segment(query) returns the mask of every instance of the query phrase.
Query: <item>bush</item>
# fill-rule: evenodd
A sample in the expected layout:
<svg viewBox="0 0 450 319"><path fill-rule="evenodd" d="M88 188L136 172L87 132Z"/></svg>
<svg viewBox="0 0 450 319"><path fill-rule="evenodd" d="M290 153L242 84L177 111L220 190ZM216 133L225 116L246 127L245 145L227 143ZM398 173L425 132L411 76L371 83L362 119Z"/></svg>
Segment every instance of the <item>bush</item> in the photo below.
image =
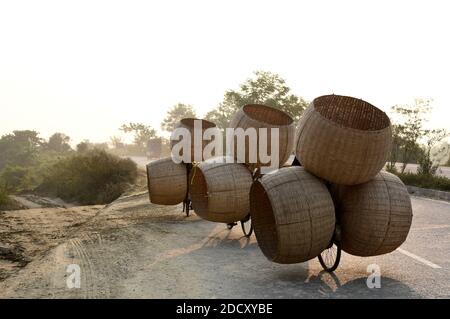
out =
<svg viewBox="0 0 450 319"><path fill-rule="evenodd" d="M395 163L388 163L388 164L385 169L388 172L393 174L398 175L398 171L395 165Z"/></svg>
<svg viewBox="0 0 450 319"><path fill-rule="evenodd" d="M10 199L7 192L6 188L2 185L0 185L0 209L9 205L10 203Z"/></svg>
<svg viewBox="0 0 450 319"><path fill-rule="evenodd" d="M2 183L4 188L11 193L15 193L24 191L29 190L32 184L31 170L27 167L15 166L8 164L3 170L0 175L0 179Z"/></svg>
<svg viewBox="0 0 450 319"><path fill-rule="evenodd" d="M419 187L421 188L425 188L446 191L450 191L450 179L445 177L427 174L402 173L398 173L397 176L407 185Z"/></svg>
<svg viewBox="0 0 450 319"><path fill-rule="evenodd" d="M84 205L104 204L109 203L118 198L126 189L131 184L135 182L137 175L137 167L135 163L128 159L123 159L102 150L94 149L62 158L52 165L43 174L43 180L37 190L38 192L59 197L65 200L77 202Z"/></svg>

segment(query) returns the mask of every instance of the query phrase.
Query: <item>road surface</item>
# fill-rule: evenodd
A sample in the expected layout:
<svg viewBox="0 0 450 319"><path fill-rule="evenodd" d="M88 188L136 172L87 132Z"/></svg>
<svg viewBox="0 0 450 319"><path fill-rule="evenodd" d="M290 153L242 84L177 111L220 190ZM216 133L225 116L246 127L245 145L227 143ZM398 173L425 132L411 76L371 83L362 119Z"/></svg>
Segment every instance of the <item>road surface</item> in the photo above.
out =
<svg viewBox="0 0 450 319"><path fill-rule="evenodd" d="M196 216L184 217L180 206L159 206L148 203L147 194L143 193L120 200L102 210L81 227L72 238L61 243L14 275L0 283L0 298L22 297L37 298L369 298L450 298L450 203L416 197L412 197L414 215L412 229L406 242L396 251L386 255L367 258L355 257L344 253L339 267L333 276L323 272L317 259L295 265L281 265L270 262L262 254L253 235L250 239L243 238L239 227L229 231L224 224L211 223L200 219ZM69 289L67 285L67 267L73 264L80 266L80 288ZM370 265L377 265L381 272L381 288L369 289L366 283L369 274L367 270Z"/></svg>

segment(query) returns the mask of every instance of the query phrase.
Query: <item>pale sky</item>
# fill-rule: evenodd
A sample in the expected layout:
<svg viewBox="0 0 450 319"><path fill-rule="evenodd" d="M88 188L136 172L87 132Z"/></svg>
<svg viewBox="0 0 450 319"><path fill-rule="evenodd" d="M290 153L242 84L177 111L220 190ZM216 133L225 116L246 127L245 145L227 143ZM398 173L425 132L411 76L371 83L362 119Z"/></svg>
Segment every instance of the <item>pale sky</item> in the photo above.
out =
<svg viewBox="0 0 450 319"><path fill-rule="evenodd" d="M256 70L265 70L281 74L294 93L309 99L329 93L349 95L364 99L386 111L394 104L412 103L415 97L434 98L434 112L430 121L430 126L450 129L450 22L448 1L251 1L247 0L121 1L62 1L0 1L0 135L19 129L37 129L45 139L56 131L66 133L76 142L87 138L95 142L108 141L110 136L119 135L118 127L127 122L144 122L158 129L167 109L178 102L193 104L200 116L219 104L226 89L235 89Z"/></svg>

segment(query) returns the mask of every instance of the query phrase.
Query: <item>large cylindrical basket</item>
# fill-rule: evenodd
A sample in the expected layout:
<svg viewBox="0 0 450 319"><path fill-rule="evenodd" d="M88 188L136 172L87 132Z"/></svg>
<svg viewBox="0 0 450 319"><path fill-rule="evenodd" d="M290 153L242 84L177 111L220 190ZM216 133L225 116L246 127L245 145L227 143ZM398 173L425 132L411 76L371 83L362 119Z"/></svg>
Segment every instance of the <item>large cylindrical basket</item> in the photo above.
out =
<svg viewBox="0 0 450 319"><path fill-rule="evenodd" d="M252 185L250 196L251 218L257 240L260 247L265 256L271 261L284 264L304 262L317 256L329 246L335 229L335 214L334 205L330 194L323 181L309 173L301 167L287 167L266 175Z"/></svg>
<svg viewBox="0 0 450 319"><path fill-rule="evenodd" d="M176 163L170 158L166 158L151 162L146 166L147 170L147 179L150 202L155 204L164 205L175 205L181 203L186 197L188 191L187 170L186 165Z"/></svg>
<svg viewBox="0 0 450 319"><path fill-rule="evenodd" d="M252 145L249 145L249 138L245 142L244 158L238 158L238 150L237 139L234 140L234 156L242 162L253 164L257 167L264 166L274 166L275 163L262 161L259 150L260 140L264 138L267 146L267 154L271 154L272 139L271 128L278 129L278 137L275 141L278 145L278 167L281 167L287 161L293 150L295 137L295 124L293 120L289 115L282 111L268 106L263 105L251 104L243 107L235 114L230 123L230 127L235 129L240 128L246 130L253 127L256 131L257 140L256 145L253 145L257 151L257 159L256 163L252 162L249 153L252 149ZM262 128L267 129L267 135L261 135L259 129Z"/></svg>
<svg viewBox="0 0 450 319"><path fill-rule="evenodd" d="M382 170L374 179L363 184L353 186L333 185L332 191L336 204L337 215L340 222L342 249L348 253L358 256L374 256L389 253L398 248L406 239L412 223L412 209L410 197L404 184L398 177Z"/></svg>
<svg viewBox="0 0 450 319"><path fill-rule="evenodd" d="M231 223L243 220L249 213L249 194L252 183L252 174L243 164L215 162L217 158L213 158L195 166L190 173L190 192L193 208L196 214L204 219L215 222Z"/></svg>
<svg viewBox="0 0 450 319"><path fill-rule="evenodd" d="M365 101L347 96L327 95L316 98L305 111L299 122L296 140L296 155L304 167L313 174L333 183L348 185L360 184L369 181L379 172L386 163L391 147L392 139L391 124L387 115L376 107Z"/></svg>
<svg viewBox="0 0 450 319"><path fill-rule="evenodd" d="M216 128L215 124L209 121L203 119L187 118L183 118L176 126L174 132L178 129L182 128L188 130L190 137L190 149L186 150L190 152L190 155L188 156L184 156L184 148L179 154L172 152L173 158L179 161L183 160L186 163L200 162L214 156L216 154L211 154L211 156L204 156L204 150L206 146L210 143L210 139L205 139L204 136L205 131L211 128ZM181 137L174 137L174 139L171 139L171 150L173 150L174 145L181 141ZM199 139L196 140L195 135L195 124L196 122L200 124L201 128L197 133L199 134ZM189 160L184 160L185 157ZM196 151L198 155L196 158Z"/></svg>

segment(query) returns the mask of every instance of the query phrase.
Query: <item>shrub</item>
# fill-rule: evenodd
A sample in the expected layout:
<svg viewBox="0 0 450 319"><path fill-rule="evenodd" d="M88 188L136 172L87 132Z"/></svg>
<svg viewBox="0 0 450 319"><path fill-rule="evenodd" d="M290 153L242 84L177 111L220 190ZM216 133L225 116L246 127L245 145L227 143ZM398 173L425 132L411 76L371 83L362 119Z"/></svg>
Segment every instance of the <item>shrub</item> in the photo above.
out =
<svg viewBox="0 0 450 319"><path fill-rule="evenodd" d="M19 192L29 190L32 183L31 178L30 168L8 164L2 171L0 175L0 178L3 184L2 186L11 193Z"/></svg>
<svg viewBox="0 0 450 319"><path fill-rule="evenodd" d="M395 163L391 164L389 162L385 169L387 172L398 175L398 171L395 165Z"/></svg>
<svg viewBox="0 0 450 319"><path fill-rule="evenodd" d="M434 189L439 190L446 191L450 191L450 179L445 177L427 174L402 173L401 173L396 174L405 184L422 188Z"/></svg>
<svg viewBox="0 0 450 319"><path fill-rule="evenodd" d="M127 186L135 182L137 175L137 167L135 163L128 159L123 159L102 150L95 149L93 150L88 150L82 153L77 153L59 160L48 168L43 174L43 181L36 191L49 195L53 195L69 201L76 201L82 205L105 204L111 202L116 199L126 190Z"/></svg>
<svg viewBox="0 0 450 319"><path fill-rule="evenodd" d="M6 188L2 185L0 185L0 209L9 205L10 203L10 199L7 192Z"/></svg>

